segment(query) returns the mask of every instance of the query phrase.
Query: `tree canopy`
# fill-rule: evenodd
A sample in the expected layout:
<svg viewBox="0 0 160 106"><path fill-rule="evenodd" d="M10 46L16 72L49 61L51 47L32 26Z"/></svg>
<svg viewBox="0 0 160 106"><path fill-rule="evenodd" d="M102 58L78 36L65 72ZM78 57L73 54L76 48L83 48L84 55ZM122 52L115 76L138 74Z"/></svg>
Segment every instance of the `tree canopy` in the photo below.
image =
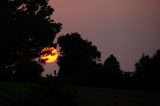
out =
<svg viewBox="0 0 160 106"><path fill-rule="evenodd" d="M153 57L148 56L150 55L143 55L140 59L136 64L136 66L135 64L136 70L134 76L134 78L140 81L143 81L145 83L151 82L152 83L159 81L160 69L160 50L156 50L158 51L153 55Z"/></svg>
<svg viewBox="0 0 160 106"><path fill-rule="evenodd" d="M110 55L110 57L108 57L105 61L103 65L103 70L107 72L107 73L114 74L121 74L120 64L119 63L114 55Z"/></svg>
<svg viewBox="0 0 160 106"><path fill-rule="evenodd" d="M20 60L26 57L31 59L36 58L40 55L40 50L44 47L53 45L53 41L56 35L60 30L61 29L61 25L60 23L56 23L52 20L50 16L51 16L54 10L51 6L48 5L48 0L8 0L8 11L7 10L8 16L4 18L3 26L6 32L1 35L2 36L0 40L0 48L1 50L0 54L4 57L1 59L1 64L12 64L19 60Z"/></svg>
<svg viewBox="0 0 160 106"><path fill-rule="evenodd" d="M60 48L60 56L58 60L58 64L60 67L59 76L67 75L69 76L76 75L78 74L74 74L78 72L80 74L78 75L82 74L87 73L87 69L89 71L93 71L95 68L97 64L100 60L101 54L97 49L97 47L92 44L92 42L87 41L89 40L84 40L82 39L80 34L76 33L70 33L72 34L67 34L58 38L58 44Z"/></svg>
<svg viewBox="0 0 160 106"><path fill-rule="evenodd" d="M114 82L118 83L122 78L122 70L120 69L120 65L118 61L114 55L113 54L109 56L105 61L103 65L103 73L104 81L105 79L108 83L109 85L109 83L114 84L116 83Z"/></svg>
<svg viewBox="0 0 160 106"><path fill-rule="evenodd" d="M0 50L1 50L0 54L1 56L0 67L0 71L9 70L13 68L18 66L15 66L22 63L19 63L27 59L30 60L30 63L33 63L33 59L39 58L41 52L40 52L42 48L50 46L54 46L53 41L57 33L60 32L61 28L61 24L56 22L52 19L51 18L52 13L53 15L54 9L48 4L48 0L4 0L6 1L1 1L1 16L0 14L1 29ZM22 62L25 64L27 63Z"/></svg>

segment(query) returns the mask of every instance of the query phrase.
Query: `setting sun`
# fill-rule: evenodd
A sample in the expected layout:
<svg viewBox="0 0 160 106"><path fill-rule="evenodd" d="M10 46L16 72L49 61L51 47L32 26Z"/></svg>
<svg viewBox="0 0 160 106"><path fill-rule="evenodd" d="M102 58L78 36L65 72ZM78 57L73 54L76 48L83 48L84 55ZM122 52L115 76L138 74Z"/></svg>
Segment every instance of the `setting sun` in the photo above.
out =
<svg viewBox="0 0 160 106"><path fill-rule="evenodd" d="M40 58L46 62L47 63L51 63L55 61L58 57L58 53L56 49L52 47L47 47L43 49L42 49Z"/></svg>

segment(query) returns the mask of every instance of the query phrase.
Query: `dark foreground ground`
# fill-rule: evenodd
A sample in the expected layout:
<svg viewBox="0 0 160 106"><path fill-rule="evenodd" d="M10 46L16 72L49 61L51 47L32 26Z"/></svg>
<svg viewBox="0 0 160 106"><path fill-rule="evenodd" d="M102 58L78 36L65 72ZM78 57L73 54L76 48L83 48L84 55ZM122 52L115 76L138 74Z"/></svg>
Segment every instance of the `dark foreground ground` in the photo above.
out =
<svg viewBox="0 0 160 106"><path fill-rule="evenodd" d="M160 92L144 92L140 91L126 90L108 89L104 88L80 88L80 91L78 92L80 95L79 101L80 105L78 106L160 106Z"/></svg>
<svg viewBox="0 0 160 106"><path fill-rule="evenodd" d="M79 106L160 106L160 92L148 91L144 91L124 90L114 89L100 88L80 87L64 87L58 88L59 90L54 92L55 88L53 87L49 88L50 86L46 85L48 84L42 86L39 84L12 83L6 82L0 82L0 106L4 106L21 105L21 106L26 105L26 106L35 105L40 106L38 105L51 106L72 106L70 105ZM74 94L71 90L75 90ZM74 104L70 103L74 101ZM64 103L59 103L59 102L63 102Z"/></svg>

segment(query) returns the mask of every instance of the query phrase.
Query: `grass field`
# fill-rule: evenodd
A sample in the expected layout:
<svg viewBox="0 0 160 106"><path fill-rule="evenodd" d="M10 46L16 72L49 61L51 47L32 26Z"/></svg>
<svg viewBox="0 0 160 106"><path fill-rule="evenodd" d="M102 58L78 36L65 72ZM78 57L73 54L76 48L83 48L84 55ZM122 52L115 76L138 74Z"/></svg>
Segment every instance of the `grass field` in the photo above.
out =
<svg viewBox="0 0 160 106"><path fill-rule="evenodd" d="M111 89L103 88L98 88L80 87L70 87L72 88L76 88L78 91L74 99L74 103L75 101L78 106L160 106L160 92L146 92L142 91L126 90ZM0 82L0 106L8 106L12 105L12 103L16 104L23 100L23 98L33 98L30 96L33 96L31 92L36 92L31 90L33 90L33 88L37 88L41 87L37 84L30 84L16 83ZM41 95L37 95L37 97L40 96L42 96L42 93ZM42 102L40 101L36 101L40 103ZM64 86L63 89L66 89ZM45 97L41 98L44 99ZM49 100L52 101L52 99ZM46 105L47 106L47 102ZM54 102L53 105L54 106Z"/></svg>
<svg viewBox="0 0 160 106"><path fill-rule="evenodd" d="M126 90L124 90L108 89L104 88L80 88L80 91L78 92L80 96L79 99L79 106L160 106L160 92L144 92L140 91Z"/></svg>

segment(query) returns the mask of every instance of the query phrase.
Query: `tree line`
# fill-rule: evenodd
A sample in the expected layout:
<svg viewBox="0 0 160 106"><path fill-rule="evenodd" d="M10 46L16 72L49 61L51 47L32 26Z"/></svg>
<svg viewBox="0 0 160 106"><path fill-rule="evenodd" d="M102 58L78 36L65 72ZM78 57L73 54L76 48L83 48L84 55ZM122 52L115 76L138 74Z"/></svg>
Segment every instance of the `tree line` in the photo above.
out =
<svg viewBox="0 0 160 106"><path fill-rule="evenodd" d="M106 59L103 64L100 60L101 56L100 50L99 52L97 48L97 47L90 42L90 41L82 39L79 33L72 33L71 34L67 34L58 38L58 43L60 47L60 56L57 63L60 67L58 75L59 79L63 83L77 85L93 86L98 87L112 87L116 88L137 89L159 89L158 84L158 83L160 79L159 74L160 76L160 50L157 50L155 54L151 57L148 55L143 54L135 65L135 69L133 72L129 71L128 72L124 71L120 68L120 64L116 57L112 54Z"/></svg>
<svg viewBox="0 0 160 106"><path fill-rule="evenodd" d="M131 88L138 89L154 89L158 88L158 82L160 79L159 75L160 65L160 50L157 51L152 58L148 55L143 55L135 65L135 72L125 72L121 69L118 61L114 55L112 54L106 59L104 63L101 62L101 52L97 48L91 41L83 39L79 33L70 33L63 35L59 37L57 43L53 43L55 36L61 31L62 25L61 23L57 23L50 17L53 15L54 9L48 4L48 0L9 0L7 1L2 1L1 6L1 15L0 20L1 26L0 53L1 57L0 66L0 80L11 81L34 82L43 82L44 80L50 82L73 85L77 85L101 87ZM41 54L41 49L45 47L57 47L58 45L60 49L59 51L60 55L57 62L60 68L57 72L58 72L56 76L48 75L45 78L41 76L44 71L43 63L39 58ZM4 11L9 10L6 12Z"/></svg>

